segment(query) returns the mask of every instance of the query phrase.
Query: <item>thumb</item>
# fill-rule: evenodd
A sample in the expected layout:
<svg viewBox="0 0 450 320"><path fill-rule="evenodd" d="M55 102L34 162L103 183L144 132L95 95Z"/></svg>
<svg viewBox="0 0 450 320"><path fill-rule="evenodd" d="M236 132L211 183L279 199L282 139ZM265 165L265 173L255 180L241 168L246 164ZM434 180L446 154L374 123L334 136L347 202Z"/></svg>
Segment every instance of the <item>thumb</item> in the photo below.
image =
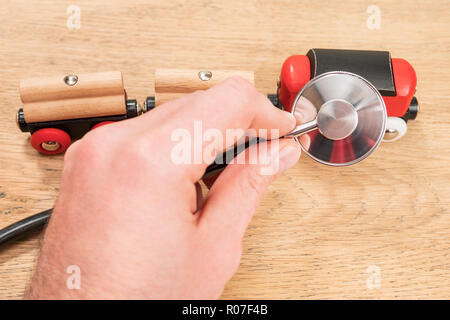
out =
<svg viewBox="0 0 450 320"><path fill-rule="evenodd" d="M301 151L299 145L292 139L281 139L258 143L252 146L237 156L218 177L207 195L205 203L200 213L198 225L204 232L213 234L214 238L219 237L221 241L227 238L240 241L265 191L271 182L298 161Z"/></svg>

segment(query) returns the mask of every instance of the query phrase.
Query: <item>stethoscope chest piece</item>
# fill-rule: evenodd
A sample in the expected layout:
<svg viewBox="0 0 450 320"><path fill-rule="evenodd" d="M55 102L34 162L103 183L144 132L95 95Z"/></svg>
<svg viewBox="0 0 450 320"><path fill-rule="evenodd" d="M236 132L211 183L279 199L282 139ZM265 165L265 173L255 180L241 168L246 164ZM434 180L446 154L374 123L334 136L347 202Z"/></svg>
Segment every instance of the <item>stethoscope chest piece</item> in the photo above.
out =
<svg viewBox="0 0 450 320"><path fill-rule="evenodd" d="M292 113L311 114L317 114L314 118L298 126L294 131L287 135L295 138L307 154L320 163L335 166L344 166L354 164L366 158L377 148L384 136L387 116L386 108L382 97L377 89L365 79L353 73L339 71L326 73L314 78L305 85L296 97L292 107Z"/></svg>

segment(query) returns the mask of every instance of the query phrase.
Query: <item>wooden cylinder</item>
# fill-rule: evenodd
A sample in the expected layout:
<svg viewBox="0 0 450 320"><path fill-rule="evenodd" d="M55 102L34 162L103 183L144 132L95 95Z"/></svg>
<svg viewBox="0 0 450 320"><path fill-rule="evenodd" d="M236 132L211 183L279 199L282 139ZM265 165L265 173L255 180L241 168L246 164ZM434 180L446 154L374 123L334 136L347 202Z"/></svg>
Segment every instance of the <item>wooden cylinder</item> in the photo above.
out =
<svg viewBox="0 0 450 320"><path fill-rule="evenodd" d="M169 101L182 97L182 96L198 90L206 90L226 79L232 76L239 76L254 84L254 75L252 71L222 70L203 70L181 69L156 69L155 74L155 105L157 106Z"/></svg>
<svg viewBox="0 0 450 320"><path fill-rule="evenodd" d="M27 123L52 121L105 116L120 115L126 113L125 97L122 74L118 71L108 72L82 74L77 74L77 82L69 86L65 80L65 75L55 77L26 79L20 81L20 95L23 103L24 117Z"/></svg>

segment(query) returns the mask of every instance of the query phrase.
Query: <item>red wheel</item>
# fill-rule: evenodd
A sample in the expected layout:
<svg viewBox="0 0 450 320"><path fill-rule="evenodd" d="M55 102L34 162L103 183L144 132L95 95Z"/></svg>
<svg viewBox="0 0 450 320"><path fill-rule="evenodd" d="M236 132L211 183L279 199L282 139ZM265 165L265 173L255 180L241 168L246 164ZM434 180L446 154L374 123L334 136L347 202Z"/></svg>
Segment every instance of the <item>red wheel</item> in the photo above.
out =
<svg viewBox="0 0 450 320"><path fill-rule="evenodd" d="M104 125L111 124L109 123L113 123L116 121L102 121L104 122L100 122L94 125L91 129L92 130Z"/></svg>
<svg viewBox="0 0 450 320"><path fill-rule="evenodd" d="M71 143L71 139L68 133L62 130L54 128L45 128L35 131L31 136L31 145L38 151L45 154L58 154L63 152L69 147Z"/></svg>

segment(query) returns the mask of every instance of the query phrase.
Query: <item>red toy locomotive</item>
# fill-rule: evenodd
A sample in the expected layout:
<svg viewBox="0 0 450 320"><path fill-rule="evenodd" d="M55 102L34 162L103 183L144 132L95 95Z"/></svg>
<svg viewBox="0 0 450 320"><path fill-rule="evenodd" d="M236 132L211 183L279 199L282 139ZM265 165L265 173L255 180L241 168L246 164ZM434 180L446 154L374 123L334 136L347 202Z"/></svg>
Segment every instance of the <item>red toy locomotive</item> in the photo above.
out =
<svg viewBox="0 0 450 320"><path fill-rule="evenodd" d="M386 106L388 118L387 133L399 133L393 140L400 138L406 131L406 121L415 119L419 111L418 100L414 97L417 81L416 74L413 68L406 60L398 58L391 58L388 51L343 50L329 49L310 49L306 55L294 55L286 59L282 67L281 74L277 87L277 95L272 95L272 102L291 112L292 105L298 93L308 81L321 74L331 71L345 71L357 74L368 80L376 87L383 97Z"/></svg>

